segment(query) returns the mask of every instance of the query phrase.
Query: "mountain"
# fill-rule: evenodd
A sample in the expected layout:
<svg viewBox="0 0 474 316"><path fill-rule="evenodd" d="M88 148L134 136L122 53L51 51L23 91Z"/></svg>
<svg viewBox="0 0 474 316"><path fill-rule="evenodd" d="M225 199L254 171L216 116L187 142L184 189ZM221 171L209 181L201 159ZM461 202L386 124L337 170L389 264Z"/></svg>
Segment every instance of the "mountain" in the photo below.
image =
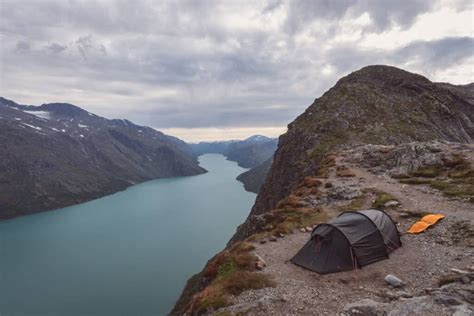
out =
<svg viewBox="0 0 474 316"><path fill-rule="evenodd" d="M238 162L239 166L246 168L253 168L260 165L272 157L277 148L278 140L256 135L242 141L232 143L229 145L225 154L228 160L234 161Z"/></svg>
<svg viewBox="0 0 474 316"><path fill-rule="evenodd" d="M266 179L268 173L273 161L272 157L261 164L241 174L237 178L237 180L243 183L245 190L256 193L258 193Z"/></svg>
<svg viewBox="0 0 474 316"><path fill-rule="evenodd" d="M236 140L230 140L228 141L223 141L205 142L193 143L189 144L193 154L197 157L204 154L220 154L224 155L227 152L229 145L235 142L239 142Z"/></svg>
<svg viewBox="0 0 474 316"><path fill-rule="evenodd" d="M422 76L389 66L368 66L339 80L336 85L319 98L302 114L289 124L287 133L281 136L279 146L265 183L262 187L246 223L250 222L252 217L270 210L293 189L305 176L316 174L321 167L327 154L346 145L365 144L380 144L385 145L405 143L412 141L420 141L443 140L453 142L468 143L474 141L474 119L473 94L472 90L463 86L457 86L435 83ZM245 225L237 232L234 241L243 238L252 232L252 228Z"/></svg>
<svg viewBox="0 0 474 316"><path fill-rule="evenodd" d="M172 312L177 314L185 310L199 313L228 305L231 294L239 293L249 288L280 286L268 280L262 273L249 272L248 266L264 266L261 260L252 253L253 249L264 251L265 246L249 242L276 235L282 237L293 230L294 225L311 225L331 216L336 216L343 205L346 210L361 207L383 207L391 196L370 185L376 184L381 174L373 176L371 172L395 169L409 173L401 176L409 178L409 183L431 183L433 188L450 197L459 196L460 203L467 203L463 199L472 199L472 164L461 155L467 150L455 144L444 152L444 147L437 145L438 141L471 144L474 139L474 101L473 85L459 86L443 83L435 83L422 76L393 67L376 65L365 67L342 78L331 89L315 100L306 111L289 124L287 132L279 138L279 143L265 181L247 219L238 229L225 250L210 260L202 272L190 279ZM290 273L274 274L276 278L289 278L301 273L301 282L283 280L289 286L280 290L287 295L294 292L296 296L282 299L277 296L254 301L247 304L235 297L231 301L247 308L251 303L261 308L258 315L284 311L270 308L272 304L295 305L292 301L302 301L298 293L307 287L305 280L314 279L296 269ZM293 269L287 263L295 249L295 243L288 242L286 248L278 248L278 243L270 243L267 250L272 264L281 266L278 271ZM216 277L230 259L235 261L234 271L225 279ZM356 160L363 176L359 178L341 161L352 159ZM410 208L416 207L421 200L429 201L431 197L422 195L406 202ZM441 175L435 182L411 177L418 175L430 177ZM235 285L225 283L227 279L237 282L240 287L237 291ZM239 268L240 261L245 255L248 261ZM407 190L398 186L393 189L399 193ZM287 312L296 314L301 305ZM298 247L302 247L307 237L297 243ZM395 180L389 179L383 186L387 187ZM324 211L324 207L331 208L333 213ZM333 288L334 282L325 281ZM434 204L426 207L436 209ZM324 302L333 300L329 296ZM412 261L413 266L420 264Z"/></svg>
<svg viewBox="0 0 474 316"><path fill-rule="evenodd" d="M127 120L115 119L109 120L86 111L74 105L65 103L53 103L36 106L21 105L0 97L0 142L2 149L0 156L0 219L4 219L63 207L93 199L122 190L131 185L156 178L196 175L206 172L191 154L191 150L185 142L157 131L151 128L137 125Z"/></svg>
<svg viewBox="0 0 474 316"><path fill-rule="evenodd" d="M216 153L224 155L228 160L237 162L240 167L253 169L245 172L236 178L243 183L246 190L252 192L257 193L265 180L274 153L278 145L278 139L268 137L260 135L254 135L244 140L219 141L213 142L202 142L195 144L190 144L193 153L196 157L206 153Z"/></svg>

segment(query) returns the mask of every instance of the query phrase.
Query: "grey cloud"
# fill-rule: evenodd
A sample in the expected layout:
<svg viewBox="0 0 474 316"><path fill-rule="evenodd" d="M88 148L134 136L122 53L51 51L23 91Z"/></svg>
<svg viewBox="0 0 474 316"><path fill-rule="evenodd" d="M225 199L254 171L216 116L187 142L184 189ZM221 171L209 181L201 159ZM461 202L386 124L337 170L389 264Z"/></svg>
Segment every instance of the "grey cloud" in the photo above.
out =
<svg viewBox="0 0 474 316"><path fill-rule="evenodd" d="M62 52L67 49L67 45L62 45L58 43L52 43L47 45L46 44L45 49L48 51L54 54L57 54Z"/></svg>
<svg viewBox="0 0 474 316"><path fill-rule="evenodd" d="M430 42L419 39L402 47L389 50L363 48L354 43L334 43L331 48L324 47L324 43L340 32L340 21L346 17L354 18L367 11L375 23L362 29L367 33L375 33L397 27L409 28L420 14L437 8L428 1L371 1L367 0L303 1L271 1L258 5L251 1L241 3L187 0L174 2L120 1L109 2L75 1L34 1L21 5L16 1L3 0L0 16L0 34L6 39L1 48L2 84L7 97L25 99L31 104L56 101L73 102L89 110L108 117L127 117L140 123L158 127L262 126L285 125L289 122L343 75L369 64L390 64L404 68L412 60L408 70L429 74L441 69L452 67L472 56L473 38L459 37L444 38ZM285 20L273 27L253 27L238 15L231 23L220 17L226 12L241 12L251 10L250 16L258 22L264 21L275 13L284 12ZM315 20L324 23L324 30L312 29L314 44L298 44L297 34ZM329 64L334 72L324 74L322 70ZM23 54L14 54L19 48Z"/></svg>
<svg viewBox="0 0 474 316"><path fill-rule="evenodd" d="M18 41L15 47L15 52L21 52L28 51L30 50L30 46L28 42L22 41Z"/></svg>
<svg viewBox="0 0 474 316"><path fill-rule="evenodd" d="M290 1L287 22L287 29L292 33L297 32L304 28L306 24L312 23L315 19L328 20L333 20L343 18L346 14L351 17L356 18L364 13L368 13L373 20L373 24L368 29L379 32L383 31L395 25L405 28L409 27L416 20L417 16L430 10L435 5L435 1L425 0L399 0L395 1L389 0L374 1L368 0L330 0L315 1L297 0L295 1Z"/></svg>

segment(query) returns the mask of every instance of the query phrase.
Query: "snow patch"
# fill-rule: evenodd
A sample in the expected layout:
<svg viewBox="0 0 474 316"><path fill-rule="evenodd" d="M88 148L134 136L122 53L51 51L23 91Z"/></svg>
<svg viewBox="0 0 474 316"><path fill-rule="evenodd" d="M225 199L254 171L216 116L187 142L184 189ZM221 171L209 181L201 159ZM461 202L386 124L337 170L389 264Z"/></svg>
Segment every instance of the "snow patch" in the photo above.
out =
<svg viewBox="0 0 474 316"><path fill-rule="evenodd" d="M46 111L28 111L24 110L23 112L29 114L31 114L37 117L48 120L51 118L50 115L50 113Z"/></svg>
<svg viewBox="0 0 474 316"><path fill-rule="evenodd" d="M53 131L59 132L61 131L55 128L51 128Z"/></svg>
<svg viewBox="0 0 474 316"><path fill-rule="evenodd" d="M82 124L78 124L78 127L88 129L89 127L89 126Z"/></svg>
<svg viewBox="0 0 474 316"><path fill-rule="evenodd" d="M138 133L142 133L142 130L138 130Z"/></svg>
<svg viewBox="0 0 474 316"><path fill-rule="evenodd" d="M43 130L41 129L43 128L39 127L25 123L20 123L31 128L38 130Z"/></svg>
<svg viewBox="0 0 474 316"><path fill-rule="evenodd" d="M84 135L82 134L78 135L82 138L84 138Z"/></svg>
<svg viewBox="0 0 474 316"><path fill-rule="evenodd" d="M66 132L66 130L65 129L61 129L61 132Z"/></svg>
<svg viewBox="0 0 474 316"><path fill-rule="evenodd" d="M16 120L21 121L23 119L19 118L13 118Z"/></svg>

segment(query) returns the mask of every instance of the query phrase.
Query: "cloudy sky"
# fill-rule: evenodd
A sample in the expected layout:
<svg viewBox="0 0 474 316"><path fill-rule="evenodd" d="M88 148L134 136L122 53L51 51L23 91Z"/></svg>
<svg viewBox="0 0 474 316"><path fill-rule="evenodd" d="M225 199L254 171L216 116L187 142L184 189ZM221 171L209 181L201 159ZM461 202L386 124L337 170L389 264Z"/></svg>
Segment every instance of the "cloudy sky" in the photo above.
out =
<svg viewBox="0 0 474 316"><path fill-rule="evenodd" d="M342 76L369 64L388 64L423 74L432 80L463 84L474 81L474 2L469 0L378 0L236 1L154 1L0 0L0 94L19 103L40 105L49 102L70 102L107 118L127 118L140 124L148 125L188 140L241 138L256 133L274 136L284 130L285 126Z"/></svg>

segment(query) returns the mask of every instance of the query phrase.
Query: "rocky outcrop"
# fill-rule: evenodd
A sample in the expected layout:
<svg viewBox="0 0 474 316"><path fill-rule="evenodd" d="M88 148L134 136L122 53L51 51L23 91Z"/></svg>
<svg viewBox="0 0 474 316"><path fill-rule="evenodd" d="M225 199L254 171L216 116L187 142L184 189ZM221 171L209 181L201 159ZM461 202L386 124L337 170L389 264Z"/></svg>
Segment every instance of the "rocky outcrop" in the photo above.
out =
<svg viewBox="0 0 474 316"><path fill-rule="evenodd" d="M279 145L264 184L246 221L239 228L229 244L242 240L256 233L285 228L289 224L294 224L294 217L288 224L279 209L288 205L289 210L301 209L301 214L295 211L301 218L318 218L318 206L336 202L336 210L343 206L346 210L383 205L394 200L392 196L375 191L360 191L359 186L365 179L356 180L360 184L352 186L348 184L354 175L343 166L336 170L334 153L347 152L344 157L349 163L360 164L382 175L387 167L390 171L387 176L394 176L399 173L404 177L418 177L417 172L421 175L423 183L428 183L433 189L452 194L443 190L447 188L452 189L456 186L466 186L469 190L461 193L460 198L470 200L471 194L470 175L461 181L456 178L472 171L462 169L462 175L449 173L448 169L459 164L453 155L441 153L445 146L436 141L464 143L471 143L474 139L474 96L472 85L458 86L442 83L434 83L421 76L388 66L369 66L344 77L332 88L314 102L307 110L288 126L288 131L279 138ZM307 178L316 177L323 179L328 177L328 173L336 173L343 185L334 185L330 181L316 188L304 183ZM435 182L422 177L438 176L438 170L443 178ZM197 281L187 285L187 290L195 288ZM266 217L277 221L276 225L267 223ZM351 157L350 151L359 156ZM428 170L418 170L426 166ZM188 297L193 292L187 291ZM419 156L422 162L417 162ZM428 142L423 144L415 142Z"/></svg>
<svg viewBox="0 0 474 316"><path fill-rule="evenodd" d="M205 172L191 155L187 144L176 138L166 135L151 128L137 125L127 120L109 120L90 113L74 105L62 103L45 104L39 107L21 105L9 100L0 98L0 142L2 149L0 155L0 219L4 219L63 207L93 199L122 190L129 186L140 182L157 178L195 175Z"/></svg>
<svg viewBox="0 0 474 316"><path fill-rule="evenodd" d="M307 110L288 126L288 131L280 137L279 146L275 154L273 163L249 216L245 223L239 228L232 241L241 240L253 232L252 217L266 212L275 207L278 202L292 191L301 179L308 175L316 174L323 164L327 154L332 151L357 144L391 145L415 141L441 140L464 143L472 142L474 138L474 109L472 88L435 83L422 76L387 66L368 66L339 80L336 85L315 101Z"/></svg>
<svg viewBox="0 0 474 316"><path fill-rule="evenodd" d="M367 315L372 315L376 316L381 315L392 316L407 315L472 315L474 312L474 297L473 295L474 287L472 283L474 276L472 273L465 276L465 282L448 284L435 289L427 289L423 295L413 297L412 295L405 292L386 292L386 296L393 301L389 302L378 302L371 299L365 299L352 303L346 305L341 315L344 316Z"/></svg>

